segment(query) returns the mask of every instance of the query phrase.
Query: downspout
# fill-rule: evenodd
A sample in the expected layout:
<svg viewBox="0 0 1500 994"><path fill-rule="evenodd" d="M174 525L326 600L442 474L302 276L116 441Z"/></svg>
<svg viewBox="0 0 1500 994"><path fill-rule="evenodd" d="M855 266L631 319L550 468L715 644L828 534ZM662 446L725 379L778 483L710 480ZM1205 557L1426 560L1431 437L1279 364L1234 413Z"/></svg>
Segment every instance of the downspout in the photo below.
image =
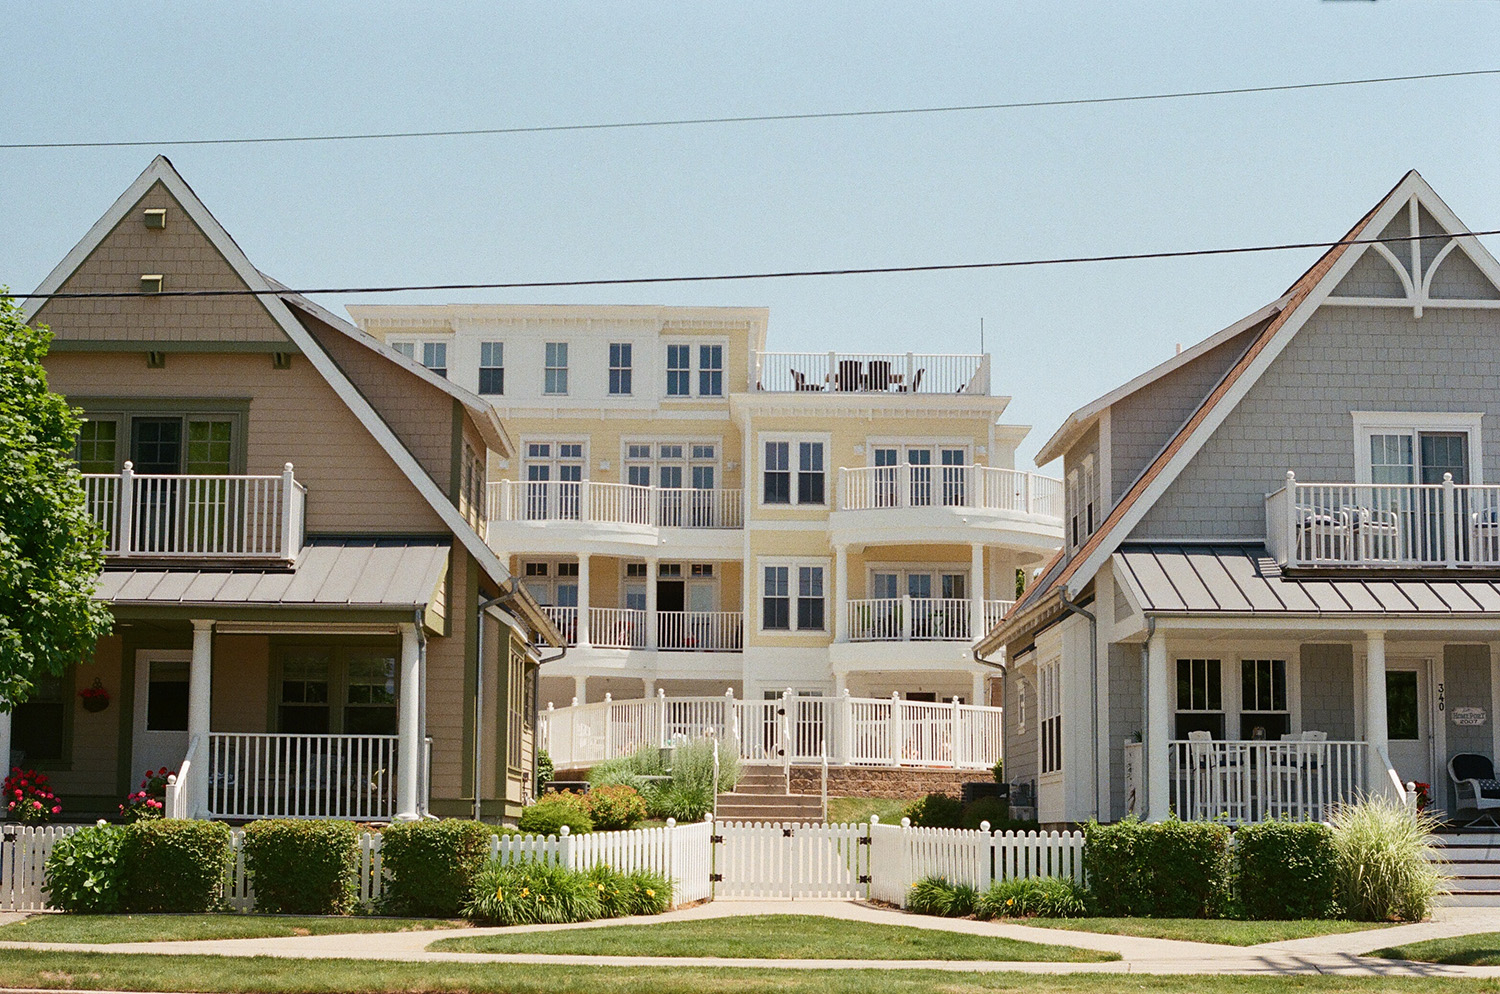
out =
<svg viewBox="0 0 1500 994"><path fill-rule="evenodd" d="M430 781L429 742L427 734L427 639L424 628L422 609L416 609L414 621L418 641L419 721L418 733L421 761L419 782L418 813L425 817L432 817L428 812L431 795Z"/></svg>
<svg viewBox="0 0 1500 994"><path fill-rule="evenodd" d="M1000 670L1001 690L1001 706L1003 710L1007 707L1008 679L1008 663L1001 663L985 658L981 653L977 644L971 648L971 654L976 663ZM1001 744L1002 762L1007 754L1006 744L1006 737L1008 722L1003 712L1001 726L1002 736Z"/></svg>
<svg viewBox="0 0 1500 994"><path fill-rule="evenodd" d="M1092 802L1095 821L1099 813L1099 799L1100 773L1098 756L1099 744L1098 709L1099 696L1098 691L1098 662L1097 653L1098 625L1096 615L1081 607L1067 597L1066 593L1060 592L1058 597L1060 605L1069 612L1086 618L1090 626L1090 681L1091 695L1090 722L1091 734Z"/></svg>

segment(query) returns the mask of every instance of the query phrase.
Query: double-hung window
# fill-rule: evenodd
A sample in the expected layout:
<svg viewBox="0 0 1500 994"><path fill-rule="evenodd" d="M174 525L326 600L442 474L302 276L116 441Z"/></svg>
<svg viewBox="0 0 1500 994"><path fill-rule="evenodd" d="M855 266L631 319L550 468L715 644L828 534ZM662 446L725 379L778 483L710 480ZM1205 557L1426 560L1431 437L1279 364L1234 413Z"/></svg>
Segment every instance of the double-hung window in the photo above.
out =
<svg viewBox="0 0 1500 994"><path fill-rule="evenodd" d="M480 348L480 363L478 377L478 392L482 395L504 395L504 347L502 342L482 342Z"/></svg>
<svg viewBox="0 0 1500 994"><path fill-rule="evenodd" d="M825 443L820 441L799 441L767 440L764 444L764 460L762 470L762 504L792 504L820 506L826 504L826 482Z"/></svg>
<svg viewBox="0 0 1500 994"><path fill-rule="evenodd" d="M614 396L629 396L632 392L632 343L610 343L609 348L609 395Z"/></svg>
<svg viewBox="0 0 1500 994"><path fill-rule="evenodd" d="M825 623L824 570L822 566L799 566L798 574L797 628L801 630L824 630Z"/></svg>
<svg viewBox="0 0 1500 994"><path fill-rule="evenodd" d="M789 459L790 443L785 441L770 441L765 444L765 457L763 473L763 504L791 504L791 479Z"/></svg>
<svg viewBox="0 0 1500 994"><path fill-rule="evenodd" d="M1241 659L1241 695L1240 738L1245 739L1261 739L1276 740L1290 731L1290 713L1288 707L1286 661L1281 659Z"/></svg>
<svg viewBox="0 0 1500 994"><path fill-rule="evenodd" d="M1061 696L1061 662L1055 660L1038 667L1038 700L1040 719L1040 764L1042 774L1059 772L1063 767Z"/></svg>
<svg viewBox="0 0 1500 994"><path fill-rule="evenodd" d="M798 447L799 458L798 469L797 503L802 504L810 504L819 505L825 502L824 446L822 442L799 442Z"/></svg>
<svg viewBox="0 0 1500 994"><path fill-rule="evenodd" d="M762 567L762 629L769 631L805 631L820 632L826 630L826 565L802 562L769 564Z"/></svg>
<svg viewBox="0 0 1500 994"><path fill-rule="evenodd" d="M1222 664L1220 659L1191 658L1177 660L1177 704L1175 720L1176 739L1187 740L1191 732L1207 731L1215 739L1223 739L1225 734L1225 716L1222 687Z"/></svg>
<svg viewBox="0 0 1500 994"><path fill-rule="evenodd" d="M699 345L699 384L698 395L704 397L715 397L723 395L723 355L724 349L722 345Z"/></svg>
<svg viewBox="0 0 1500 994"><path fill-rule="evenodd" d="M791 567L781 565L764 567L762 602L762 628L768 630L791 630L790 611L789 578Z"/></svg>
<svg viewBox="0 0 1500 994"><path fill-rule="evenodd" d="M667 345L667 395L671 397L690 397L691 387L691 345Z"/></svg>
<svg viewBox="0 0 1500 994"><path fill-rule="evenodd" d="M544 395L566 395L569 389L568 378L568 342L549 342L545 344Z"/></svg>
<svg viewBox="0 0 1500 994"><path fill-rule="evenodd" d="M448 371L448 347L446 342L423 342L421 364L435 374L446 378Z"/></svg>

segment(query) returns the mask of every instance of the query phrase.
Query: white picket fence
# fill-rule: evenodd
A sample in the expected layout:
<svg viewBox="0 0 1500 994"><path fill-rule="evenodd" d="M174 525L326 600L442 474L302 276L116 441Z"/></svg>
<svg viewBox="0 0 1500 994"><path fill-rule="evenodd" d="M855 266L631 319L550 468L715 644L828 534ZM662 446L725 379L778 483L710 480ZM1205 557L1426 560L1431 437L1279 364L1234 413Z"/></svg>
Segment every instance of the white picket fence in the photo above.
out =
<svg viewBox="0 0 1500 994"><path fill-rule="evenodd" d="M853 899L865 897L870 876L869 825L742 822L722 822L716 827L714 898L794 898Z"/></svg>
<svg viewBox="0 0 1500 994"><path fill-rule="evenodd" d="M871 827L869 898L904 906L912 884L928 876L941 876L956 884L966 884L982 890L996 882L1017 878L1053 876L1083 882L1083 832L1000 832L921 828L874 823Z"/></svg>

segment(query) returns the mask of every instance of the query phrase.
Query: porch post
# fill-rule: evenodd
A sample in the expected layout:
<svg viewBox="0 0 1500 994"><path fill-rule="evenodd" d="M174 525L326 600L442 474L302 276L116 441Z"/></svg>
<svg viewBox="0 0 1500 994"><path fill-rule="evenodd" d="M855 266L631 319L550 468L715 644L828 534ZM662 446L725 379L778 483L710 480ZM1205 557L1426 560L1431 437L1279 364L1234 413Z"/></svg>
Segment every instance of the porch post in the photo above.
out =
<svg viewBox="0 0 1500 994"><path fill-rule="evenodd" d="M645 561L646 569L645 600L646 598L647 648L658 649L659 623L657 603L658 569L658 560L654 557L647 557Z"/></svg>
<svg viewBox="0 0 1500 994"><path fill-rule="evenodd" d="M586 683L588 675L579 673L573 676L574 688L573 705L587 703Z"/></svg>
<svg viewBox="0 0 1500 994"><path fill-rule="evenodd" d="M847 546L840 544L834 547L835 557L834 580L835 642L848 642L848 613Z"/></svg>
<svg viewBox="0 0 1500 994"><path fill-rule="evenodd" d="M987 675L982 672L971 673L972 685L971 703L975 705L987 706L988 702L986 698L987 682Z"/></svg>
<svg viewBox="0 0 1500 994"><path fill-rule="evenodd" d="M1168 664L1166 638L1164 631L1155 631L1148 641L1146 689L1147 701L1147 746L1146 750L1147 820L1153 822L1166 820L1170 808L1169 787L1170 772L1169 747L1170 699L1168 689Z"/></svg>
<svg viewBox="0 0 1500 994"><path fill-rule="evenodd" d="M188 812L190 817L198 817L206 813L208 805L208 740L211 722L211 690L213 621L194 619L193 624L192 651L189 676L188 731L189 751L196 742L200 748L197 756L198 770L190 771L188 782Z"/></svg>
<svg viewBox="0 0 1500 994"><path fill-rule="evenodd" d="M10 758L11 748L11 737L12 715L10 710L0 712L0 763L4 763L2 769L8 773L11 768ZM0 819L4 818L3 809L0 809Z"/></svg>
<svg viewBox="0 0 1500 994"><path fill-rule="evenodd" d="M985 600L986 580L984 568L984 548L982 544L975 543L971 547L971 611L970 638L977 641L986 635L985 624Z"/></svg>
<svg viewBox="0 0 1500 994"><path fill-rule="evenodd" d="M1385 640L1384 631L1367 632L1365 724L1365 737L1367 744L1367 772L1366 793L1386 793L1386 765L1383 755L1388 753L1388 731Z"/></svg>
<svg viewBox="0 0 1500 994"><path fill-rule="evenodd" d="M418 775L421 759L419 692L419 648L416 627L414 623L400 624L401 639L400 688L398 697L397 789L395 820L404 821L415 820L419 817L418 802Z"/></svg>
<svg viewBox="0 0 1500 994"><path fill-rule="evenodd" d="M578 613L576 632L576 640L578 648L587 648L591 646L590 620L590 555L584 552L579 554Z"/></svg>

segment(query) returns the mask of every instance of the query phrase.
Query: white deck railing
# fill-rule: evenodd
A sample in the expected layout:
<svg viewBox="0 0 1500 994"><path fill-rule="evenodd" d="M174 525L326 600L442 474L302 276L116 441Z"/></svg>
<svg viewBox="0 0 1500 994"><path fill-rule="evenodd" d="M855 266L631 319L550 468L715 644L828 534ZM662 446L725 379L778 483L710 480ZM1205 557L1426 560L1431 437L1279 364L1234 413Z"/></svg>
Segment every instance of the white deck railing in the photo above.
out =
<svg viewBox="0 0 1500 994"><path fill-rule="evenodd" d="M738 611L659 611L658 616L658 649L674 651L741 651L743 647L743 626L742 613Z"/></svg>
<svg viewBox="0 0 1500 994"><path fill-rule="evenodd" d="M223 819L283 817L389 820L395 813L397 735L314 735L214 732L209 735L207 772L209 816Z"/></svg>
<svg viewBox="0 0 1500 994"><path fill-rule="evenodd" d="M113 557L165 558L294 559L302 546L306 490L294 477L290 462L281 476L136 474L128 461L120 474L83 474L87 508L96 522L106 530L106 555Z"/></svg>
<svg viewBox="0 0 1500 994"><path fill-rule="evenodd" d="M522 481L502 480L488 484L489 520L496 521L596 523L666 528L710 529L743 529L743 492L739 489L662 488L590 481Z"/></svg>
<svg viewBox="0 0 1500 994"><path fill-rule="evenodd" d="M1001 709L984 706L849 697L803 697L785 694L769 700L740 700L733 697L669 698L661 692L656 698L576 704L559 708L551 704L541 713L540 741L558 768L577 768L629 754L642 747L663 747L676 739L708 736L735 741L742 761L790 764L829 762L836 765L901 766L980 769L990 768L1001 755Z"/></svg>
<svg viewBox="0 0 1500 994"><path fill-rule="evenodd" d="M985 600L985 635L999 624L1014 605L1015 600Z"/></svg>
<svg viewBox="0 0 1500 994"><path fill-rule="evenodd" d="M647 647L647 614L644 610L621 608L591 608L589 610L591 643L596 647L633 649Z"/></svg>
<svg viewBox="0 0 1500 994"><path fill-rule="evenodd" d="M904 597L888 599L858 599L847 602L849 641L967 641L972 638L971 629L973 602L969 599L923 598Z"/></svg>
<svg viewBox="0 0 1500 994"><path fill-rule="evenodd" d="M902 464L895 466L840 468L837 509L847 511L921 507L942 507L1014 511L1062 519L1062 481L1034 473L980 465L939 466Z"/></svg>
<svg viewBox="0 0 1500 994"><path fill-rule="evenodd" d="M578 606L543 606L542 610L556 629L563 636L566 646L576 646L578 641Z"/></svg>
<svg viewBox="0 0 1500 994"><path fill-rule="evenodd" d="M910 393L933 394L990 394L990 357L986 354L851 353L831 352L755 352L755 389L769 392Z"/></svg>
<svg viewBox="0 0 1500 994"><path fill-rule="evenodd" d="M1356 800L1366 789L1367 743L1356 741L1170 741L1168 745L1171 807L1182 820L1223 820L1234 824L1279 819L1326 821L1335 805Z"/></svg>
<svg viewBox="0 0 1500 994"><path fill-rule="evenodd" d="M1400 484L1298 483L1290 472L1285 486L1265 497L1268 546L1273 556L1286 566L1500 567L1500 486L1461 485L1453 483L1449 474L1441 484Z"/></svg>

